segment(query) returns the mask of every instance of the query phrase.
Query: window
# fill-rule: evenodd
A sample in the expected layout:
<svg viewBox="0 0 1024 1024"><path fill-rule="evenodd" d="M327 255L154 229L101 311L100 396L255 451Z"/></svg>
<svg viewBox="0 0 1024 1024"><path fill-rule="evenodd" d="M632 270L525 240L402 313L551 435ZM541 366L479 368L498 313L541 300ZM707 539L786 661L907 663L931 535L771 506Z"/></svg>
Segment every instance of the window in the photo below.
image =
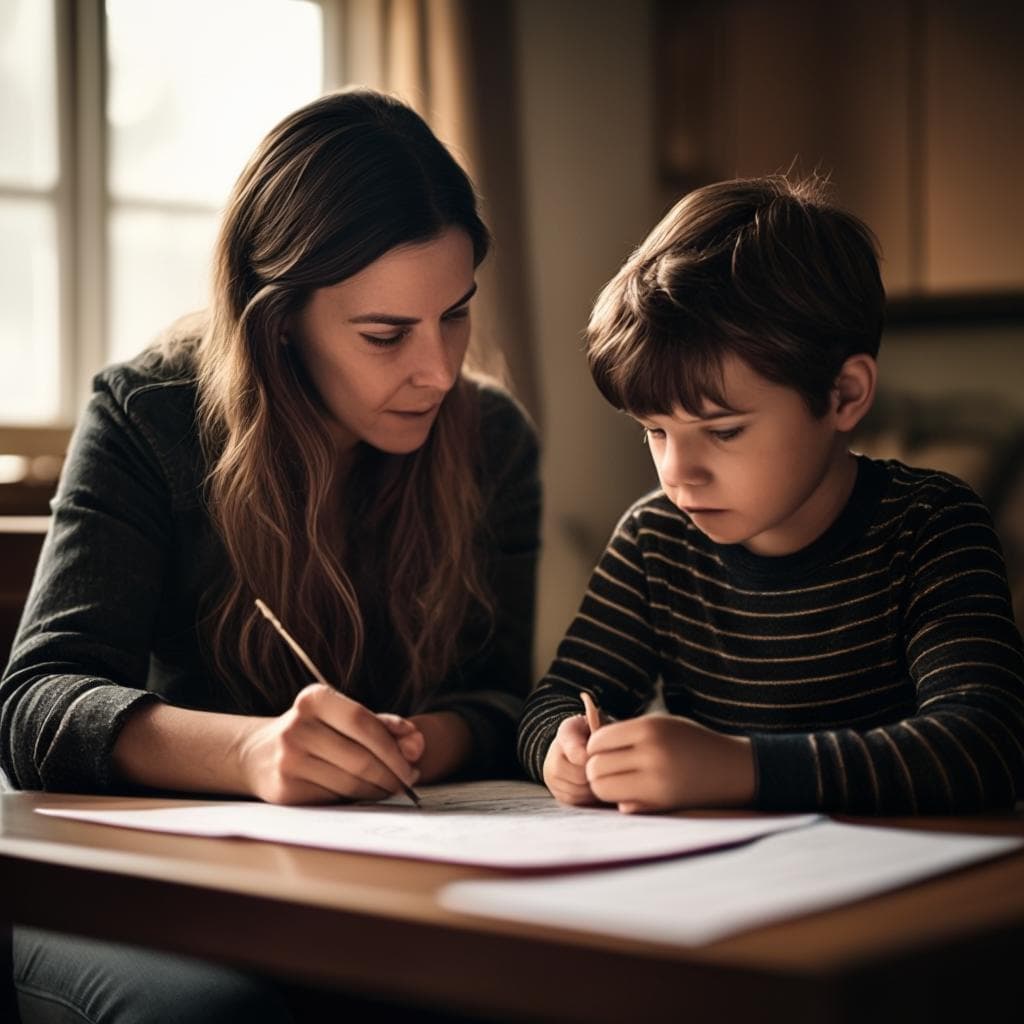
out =
<svg viewBox="0 0 1024 1024"><path fill-rule="evenodd" d="M320 94L324 87L324 11L314 0L19 0L0 0L0 204L0 423L30 426L73 422L86 396L90 377L104 364L134 355L178 315L206 305L207 270L220 210L233 182L258 140L287 112Z"/></svg>

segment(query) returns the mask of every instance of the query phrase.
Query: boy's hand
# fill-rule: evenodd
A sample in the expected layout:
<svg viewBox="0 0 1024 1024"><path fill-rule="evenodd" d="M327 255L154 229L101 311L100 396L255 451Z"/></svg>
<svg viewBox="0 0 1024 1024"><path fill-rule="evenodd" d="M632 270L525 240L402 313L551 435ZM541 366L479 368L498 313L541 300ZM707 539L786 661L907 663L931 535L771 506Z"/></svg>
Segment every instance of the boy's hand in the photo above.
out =
<svg viewBox="0 0 1024 1024"><path fill-rule="evenodd" d="M587 744L591 734L584 714L564 718L554 739L550 745L543 766L543 777L545 784L554 797L560 802L575 805L593 804L598 802L587 780L586 764L588 759Z"/></svg>
<svg viewBox="0 0 1024 1024"><path fill-rule="evenodd" d="M585 774L591 791L600 800L618 805L619 810L627 813L708 807L734 807L748 805L753 799L755 786L753 752L748 738L718 733L686 718L662 714L651 714L607 725L593 734L588 742Z"/></svg>

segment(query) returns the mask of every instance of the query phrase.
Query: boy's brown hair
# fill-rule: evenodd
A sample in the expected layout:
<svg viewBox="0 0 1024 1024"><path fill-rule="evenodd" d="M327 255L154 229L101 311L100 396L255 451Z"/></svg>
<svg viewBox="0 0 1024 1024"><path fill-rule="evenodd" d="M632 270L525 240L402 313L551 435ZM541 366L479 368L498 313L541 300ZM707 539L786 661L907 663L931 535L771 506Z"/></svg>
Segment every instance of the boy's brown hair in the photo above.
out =
<svg viewBox="0 0 1024 1024"><path fill-rule="evenodd" d="M669 414L678 407L698 416L706 399L726 408L722 384L722 362L731 355L740 358L764 378L800 392L814 416L825 414L833 384L845 359L855 354L877 355L884 318L885 295L878 268L879 250L875 236L861 220L831 203L819 179L792 182L782 175L720 182L690 192L673 207L603 290L595 305L585 337L590 370L599 389L611 405L639 416Z"/></svg>

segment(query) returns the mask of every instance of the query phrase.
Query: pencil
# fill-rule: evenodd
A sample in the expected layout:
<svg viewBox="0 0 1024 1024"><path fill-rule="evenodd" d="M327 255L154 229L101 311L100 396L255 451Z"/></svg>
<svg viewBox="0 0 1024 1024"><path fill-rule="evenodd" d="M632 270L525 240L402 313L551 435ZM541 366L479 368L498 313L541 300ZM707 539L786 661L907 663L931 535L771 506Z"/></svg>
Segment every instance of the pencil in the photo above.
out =
<svg viewBox="0 0 1024 1024"><path fill-rule="evenodd" d="M255 602L257 608L268 620L292 650L318 681L324 685L331 686L326 679L305 651L289 633L270 609L261 599L257 598ZM420 806L420 798L413 789L400 780L400 783L405 794L416 806Z"/></svg>
<svg viewBox="0 0 1024 1024"><path fill-rule="evenodd" d="M600 712L590 693L586 691L581 691L581 699L584 706L586 718L591 733L596 732L601 726Z"/></svg>

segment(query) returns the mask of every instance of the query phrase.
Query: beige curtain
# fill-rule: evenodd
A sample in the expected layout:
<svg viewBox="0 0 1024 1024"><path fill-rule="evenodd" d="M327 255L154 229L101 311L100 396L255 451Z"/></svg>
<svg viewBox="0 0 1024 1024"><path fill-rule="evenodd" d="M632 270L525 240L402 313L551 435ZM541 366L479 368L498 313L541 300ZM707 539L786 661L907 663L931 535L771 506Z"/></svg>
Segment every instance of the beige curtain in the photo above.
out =
<svg viewBox="0 0 1024 1024"><path fill-rule="evenodd" d="M501 376L538 422L540 413L532 343L533 330L526 268L517 99L517 77L511 0L341 0L335 34L339 46L337 83L360 84L394 93L417 109L469 173L481 197L483 215L495 238L494 249L479 273L480 293L474 305L474 345L478 363Z"/></svg>

